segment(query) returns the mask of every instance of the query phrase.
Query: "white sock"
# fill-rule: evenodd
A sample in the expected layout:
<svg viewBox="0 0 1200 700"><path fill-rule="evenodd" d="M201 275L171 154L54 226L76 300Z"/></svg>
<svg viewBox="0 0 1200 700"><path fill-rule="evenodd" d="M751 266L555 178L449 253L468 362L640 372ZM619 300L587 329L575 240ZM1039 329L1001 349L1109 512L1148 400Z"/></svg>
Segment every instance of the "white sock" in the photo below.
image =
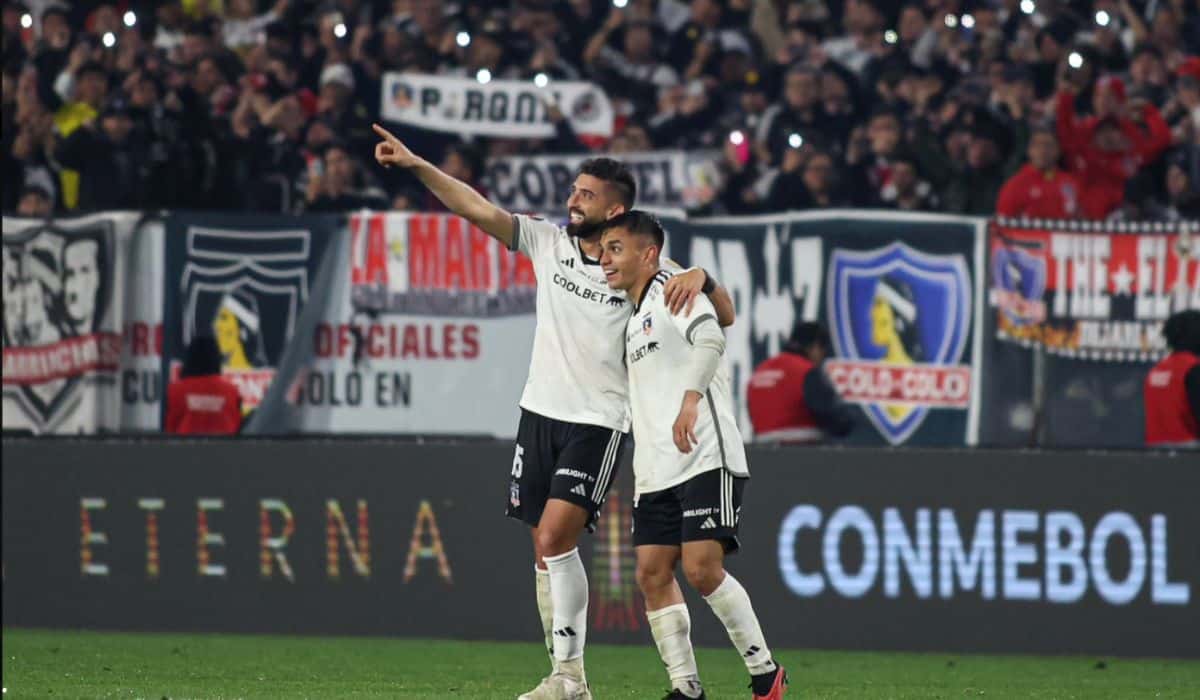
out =
<svg viewBox="0 0 1200 700"><path fill-rule="evenodd" d="M682 603L647 612L647 618L661 658L665 664L672 686L690 697L699 697L701 690L697 666L690 638L690 615L686 604Z"/></svg>
<svg viewBox="0 0 1200 700"><path fill-rule="evenodd" d="M539 569L535 565L536 581L536 592L537 604L545 640L545 644L553 669L557 667L554 655L553 640L553 623L552 612L553 608L550 590L550 576L548 570Z"/></svg>
<svg viewBox="0 0 1200 700"><path fill-rule="evenodd" d="M548 567L553 614L553 643L554 655L558 662L559 671L570 673L577 668L582 672L582 659L585 642L588 599L588 586L587 575L576 547L565 554L543 558ZM578 663L566 664L562 663L578 659Z"/></svg>
<svg viewBox="0 0 1200 700"><path fill-rule="evenodd" d="M776 667L767 646L747 592L733 576L726 572L725 577L721 584L709 595L704 598L725 627L732 642L741 655L751 675L758 675L773 671Z"/></svg>

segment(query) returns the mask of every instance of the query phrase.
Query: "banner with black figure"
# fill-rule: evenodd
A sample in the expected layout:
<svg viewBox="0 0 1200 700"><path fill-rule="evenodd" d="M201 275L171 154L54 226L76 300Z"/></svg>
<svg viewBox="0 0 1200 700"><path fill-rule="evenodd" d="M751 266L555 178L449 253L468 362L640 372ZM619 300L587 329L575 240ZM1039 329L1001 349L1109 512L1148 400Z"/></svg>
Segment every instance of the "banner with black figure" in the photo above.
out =
<svg viewBox="0 0 1200 700"><path fill-rule="evenodd" d="M298 318L314 292L311 286L322 257L336 234L342 230L339 216L284 217L174 214L168 219L166 240L162 368L164 386L178 374L188 344L198 335L214 336L222 355L222 374L237 386L246 412L257 408L266 394L282 356L291 343Z"/></svg>
<svg viewBox="0 0 1200 700"><path fill-rule="evenodd" d="M843 399L859 407L859 428L847 439L854 444L969 446L977 441L980 405L981 348L979 320L982 310L983 225L980 219L931 215L877 215L864 212L832 211L763 217L676 221L666 220L669 255L682 264L705 267L731 292L737 306L738 321L727 330L726 356L731 367L740 428L748 438L752 433L744 397L751 373L758 364L779 352L796 321L823 321L829 329L835 353L824 368Z"/></svg>
<svg viewBox="0 0 1200 700"><path fill-rule="evenodd" d="M127 261L139 216L132 213L114 213L51 221L3 218L3 428L38 433L90 433L121 430L121 397L118 379L122 361L122 327L126 313Z"/></svg>

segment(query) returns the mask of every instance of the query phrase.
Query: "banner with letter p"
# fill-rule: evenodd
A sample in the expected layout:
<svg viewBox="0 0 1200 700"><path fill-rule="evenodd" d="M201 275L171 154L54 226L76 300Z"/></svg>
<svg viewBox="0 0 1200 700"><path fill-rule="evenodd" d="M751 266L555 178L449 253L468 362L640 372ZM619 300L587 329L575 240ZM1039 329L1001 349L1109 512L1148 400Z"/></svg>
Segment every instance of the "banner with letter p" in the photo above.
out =
<svg viewBox="0 0 1200 700"><path fill-rule="evenodd" d="M608 138L612 136L614 111L604 90L589 82L555 82L541 89L529 81L494 80L485 84L471 78L438 75L387 73L382 80L381 111L383 119L431 130L469 135L517 138L552 138L556 129L549 116L548 103L556 103L578 135Z"/></svg>

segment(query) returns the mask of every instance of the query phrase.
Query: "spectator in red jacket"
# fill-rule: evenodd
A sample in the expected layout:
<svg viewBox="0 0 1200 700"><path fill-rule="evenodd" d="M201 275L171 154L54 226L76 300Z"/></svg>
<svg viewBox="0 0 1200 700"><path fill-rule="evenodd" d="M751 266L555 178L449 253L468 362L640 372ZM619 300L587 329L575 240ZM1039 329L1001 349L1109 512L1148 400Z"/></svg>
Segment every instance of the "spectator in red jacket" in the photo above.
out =
<svg viewBox="0 0 1200 700"><path fill-rule="evenodd" d="M996 206L997 215L1038 219L1071 219L1081 216L1080 201L1081 190L1077 177L1059 168L1060 151L1055 133L1048 129L1038 129L1032 133L1027 149L1028 163L1004 184L1000 192Z"/></svg>
<svg viewBox="0 0 1200 700"><path fill-rule="evenodd" d="M1106 75L1096 82L1093 92L1093 114L1088 117L1076 116L1074 89L1063 89L1058 92L1056 117L1058 137L1070 169L1078 176L1083 189L1081 201L1084 215L1092 219L1103 219L1121 206L1124 196L1126 182L1144 166L1155 161L1171 144L1171 130L1156 107L1143 100L1126 101L1124 83L1118 78Z"/></svg>
<svg viewBox="0 0 1200 700"><path fill-rule="evenodd" d="M756 368L750 380L747 395L748 408L756 439L760 441L787 443L817 442L829 435L841 437L852 431L854 423L852 410L840 397L820 365L830 353L829 333L818 323L802 322L796 324L783 352L765 361Z"/></svg>
<svg viewBox="0 0 1200 700"><path fill-rule="evenodd" d="M199 335L190 342L179 379L173 381L168 387L165 432L173 434L214 435L229 435L238 433L242 424L241 399L237 388L221 376L221 355L215 338Z"/></svg>
<svg viewBox="0 0 1200 700"><path fill-rule="evenodd" d="M1145 429L1145 443L1151 447L1181 447L1200 448L1200 310L1189 310L1173 314L1164 324L1163 333L1171 352L1150 371L1144 383Z"/></svg>

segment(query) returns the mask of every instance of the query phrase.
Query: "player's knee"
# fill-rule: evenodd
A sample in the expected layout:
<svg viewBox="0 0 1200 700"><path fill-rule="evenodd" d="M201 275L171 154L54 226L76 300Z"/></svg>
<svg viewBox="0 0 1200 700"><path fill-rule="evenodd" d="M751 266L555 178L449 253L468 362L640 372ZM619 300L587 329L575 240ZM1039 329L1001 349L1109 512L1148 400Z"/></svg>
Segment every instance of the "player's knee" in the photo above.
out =
<svg viewBox="0 0 1200 700"><path fill-rule="evenodd" d="M673 572L665 567L654 565L640 565L636 568L636 580L641 591L645 594L652 594L670 586L673 576Z"/></svg>
<svg viewBox="0 0 1200 700"><path fill-rule="evenodd" d="M708 595L718 587L724 575L722 563L716 559L702 558L696 560L683 562L683 570L686 578L692 588L703 595Z"/></svg>
<svg viewBox="0 0 1200 700"><path fill-rule="evenodd" d="M552 527L539 527L536 537L536 547L539 558L564 554L575 546L574 538L570 537L566 532Z"/></svg>

